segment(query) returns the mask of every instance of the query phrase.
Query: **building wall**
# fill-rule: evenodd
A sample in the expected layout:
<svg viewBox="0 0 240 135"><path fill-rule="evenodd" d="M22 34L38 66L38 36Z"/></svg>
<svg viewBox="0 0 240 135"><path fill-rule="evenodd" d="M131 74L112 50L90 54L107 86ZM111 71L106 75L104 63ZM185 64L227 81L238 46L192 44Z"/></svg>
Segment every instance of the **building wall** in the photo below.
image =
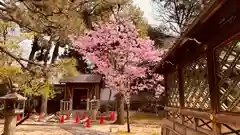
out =
<svg viewBox="0 0 240 135"><path fill-rule="evenodd" d="M131 110L138 110L138 109L141 109L144 110L144 108L148 108L148 109L145 109L145 110L148 110L149 111L149 109L151 110L151 108L148 108L148 107L150 107L149 104L150 103L149 99L153 99L151 97L153 97L154 95L152 93L143 91L143 92L140 92L138 94L135 94L131 96L130 107ZM101 96L100 96L100 100L101 100L101 108L103 109L105 105L108 103L108 98L109 98L110 89L107 88L105 88L101 90ZM116 90L112 90L112 94L110 99L110 103L111 105L110 106L112 106L113 108L112 109L115 108L113 106L115 106L115 103L117 103L115 102L115 96L118 92ZM154 110L153 111L154 111Z"/></svg>
<svg viewBox="0 0 240 135"><path fill-rule="evenodd" d="M108 88L102 88L101 91L100 100L104 102L104 101L108 101L109 95L111 90ZM115 99L115 97L114 97L118 92L116 90L112 90L112 94L110 98L110 101L114 101Z"/></svg>

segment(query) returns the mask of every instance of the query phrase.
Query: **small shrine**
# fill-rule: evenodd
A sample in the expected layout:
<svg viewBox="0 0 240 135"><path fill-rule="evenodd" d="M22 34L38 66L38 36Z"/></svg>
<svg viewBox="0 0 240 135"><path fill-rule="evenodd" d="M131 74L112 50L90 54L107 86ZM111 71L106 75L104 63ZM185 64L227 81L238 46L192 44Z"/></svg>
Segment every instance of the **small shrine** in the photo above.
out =
<svg viewBox="0 0 240 135"><path fill-rule="evenodd" d="M80 74L82 75L66 78L65 78L59 81L62 86L60 86L64 88L63 97L63 98L60 102L60 110L62 114L67 114L69 111L72 112L72 110L79 110L83 109L90 112L91 108L90 102L94 102L92 104L96 103L93 101L98 100L100 100L101 87L102 83L102 77L101 75L93 74Z"/></svg>

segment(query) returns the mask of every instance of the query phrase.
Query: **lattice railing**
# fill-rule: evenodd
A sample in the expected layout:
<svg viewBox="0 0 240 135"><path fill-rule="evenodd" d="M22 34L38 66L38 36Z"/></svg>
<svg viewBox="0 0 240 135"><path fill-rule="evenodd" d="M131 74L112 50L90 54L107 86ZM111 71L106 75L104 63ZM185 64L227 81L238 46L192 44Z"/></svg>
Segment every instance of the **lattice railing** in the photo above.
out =
<svg viewBox="0 0 240 135"><path fill-rule="evenodd" d="M194 124L194 117L188 116L184 116L184 123L189 124Z"/></svg>
<svg viewBox="0 0 240 135"><path fill-rule="evenodd" d="M215 131L212 120L208 119L201 114L197 116L191 115L192 116L187 116L189 109L200 109L201 111L196 112L212 113L212 111L209 111L211 107L210 102L210 96L208 80L208 75L207 58L208 57L204 56L192 63L183 67L182 72L183 70L184 92L184 107L179 111L180 107L179 88L179 83L178 72L176 71L172 73L167 76L167 82L168 106L173 109L168 109L167 113L168 119L172 119L178 122L188 125L195 125L196 129L202 129L210 131L210 132ZM216 82L218 86L220 93L219 101L220 107L220 111L216 115L222 114L232 116L239 116L240 112L240 41L233 41L227 44L222 45L214 50L216 57L216 71ZM226 122L218 116L217 124L221 125L221 135L240 135L240 129L239 125ZM233 112L231 113L224 113L226 112ZM182 112L181 116L179 112Z"/></svg>
<svg viewBox="0 0 240 135"><path fill-rule="evenodd" d="M172 119L172 120L180 122L181 120L180 114L178 112L174 112L168 111L167 113L167 117L168 119Z"/></svg>
<svg viewBox="0 0 240 135"><path fill-rule="evenodd" d="M180 107L179 91L178 88L179 87L178 80L178 72L174 72L174 73L168 75L167 78L168 76L167 81L168 81L167 83L168 91L167 89L168 95L168 106L176 107Z"/></svg>
<svg viewBox="0 0 240 135"><path fill-rule="evenodd" d="M184 99L185 105L183 105L187 108L201 109L204 110L210 109L210 100L209 91L208 80L207 65L207 61L205 56L199 59L195 62L185 67L183 71L184 85Z"/></svg>
<svg viewBox="0 0 240 135"><path fill-rule="evenodd" d="M199 119L198 118L198 122L197 127L202 128L208 130L212 130L213 129L212 126L212 121L211 120Z"/></svg>
<svg viewBox="0 0 240 135"><path fill-rule="evenodd" d="M228 44L220 47L216 49L216 53L218 62L217 74L219 79L219 83L218 83L220 91L220 101L221 111L234 112L240 112L240 42L238 41L233 41Z"/></svg>
<svg viewBox="0 0 240 135"><path fill-rule="evenodd" d="M221 135L240 135L240 128L238 127L228 126L230 125L225 124L221 124Z"/></svg>

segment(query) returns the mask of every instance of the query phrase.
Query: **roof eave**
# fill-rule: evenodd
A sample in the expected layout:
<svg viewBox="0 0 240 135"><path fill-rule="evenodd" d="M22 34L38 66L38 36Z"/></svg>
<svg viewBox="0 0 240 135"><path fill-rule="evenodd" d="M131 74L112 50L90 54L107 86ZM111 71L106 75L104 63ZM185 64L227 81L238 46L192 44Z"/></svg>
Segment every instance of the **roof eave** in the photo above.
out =
<svg viewBox="0 0 240 135"><path fill-rule="evenodd" d="M192 36L197 26L201 25L202 24L208 20L222 5L227 1L225 0L212 0L206 8L205 10L202 10L198 17L194 20L192 24L188 26L188 28L183 32L181 36L176 42L163 57L163 58L155 69L155 71L158 71L159 67L161 67L165 62L174 52L177 48L182 46L185 42L189 40L189 38L194 38Z"/></svg>

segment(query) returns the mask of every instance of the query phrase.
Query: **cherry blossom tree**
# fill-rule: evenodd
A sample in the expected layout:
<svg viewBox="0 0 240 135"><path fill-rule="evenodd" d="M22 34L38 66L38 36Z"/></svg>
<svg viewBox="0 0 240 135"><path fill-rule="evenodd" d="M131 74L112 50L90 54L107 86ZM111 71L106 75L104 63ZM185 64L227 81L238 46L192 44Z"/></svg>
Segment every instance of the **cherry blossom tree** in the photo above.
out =
<svg viewBox="0 0 240 135"><path fill-rule="evenodd" d="M154 42L147 37L143 39L140 37L138 32L134 25L130 22L125 20L126 21L116 21L105 23L100 23L100 25L95 25L93 30L88 32L83 36L78 37L73 40L73 45L76 51L84 55L86 59L88 59L96 65L95 72L104 76L106 86L114 90L118 90L120 95L118 109L118 116L117 121L120 125L124 123L124 115L119 112L124 112L124 99L129 107L129 102L130 96L136 89L137 87L131 88L131 82L137 78L141 78L145 77L147 72L148 72L149 68L141 65L145 65L141 63L154 63L160 61L164 51L154 50Z"/></svg>
<svg viewBox="0 0 240 135"><path fill-rule="evenodd" d="M135 92L142 91L147 91L153 93L155 98L159 98L164 91L164 86L163 88L164 82L164 80L162 75L158 74L153 72L153 70L149 70L151 69L147 70L146 75L143 77L136 78L132 83L131 86L132 91L137 91Z"/></svg>

